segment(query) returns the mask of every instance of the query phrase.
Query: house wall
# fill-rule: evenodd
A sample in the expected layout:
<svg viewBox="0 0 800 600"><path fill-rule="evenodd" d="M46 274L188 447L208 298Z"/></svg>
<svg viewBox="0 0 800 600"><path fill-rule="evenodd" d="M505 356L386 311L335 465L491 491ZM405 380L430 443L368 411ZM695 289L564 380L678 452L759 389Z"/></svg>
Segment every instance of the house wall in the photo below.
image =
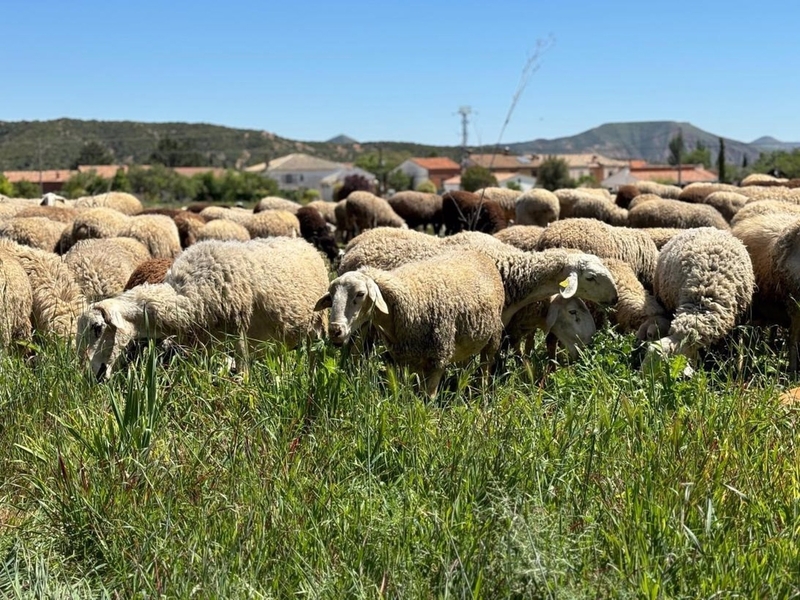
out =
<svg viewBox="0 0 800 600"><path fill-rule="evenodd" d="M407 160L399 165L397 168L413 179L412 180L411 189L413 189L420 183L429 177L429 172L424 168L410 160Z"/></svg>
<svg viewBox="0 0 800 600"><path fill-rule="evenodd" d="M276 181L280 189L290 190L307 189L316 189L322 192L322 187L321 183L322 179L338 171L340 169L333 169L322 171L292 171L276 170L266 171L265 175Z"/></svg>

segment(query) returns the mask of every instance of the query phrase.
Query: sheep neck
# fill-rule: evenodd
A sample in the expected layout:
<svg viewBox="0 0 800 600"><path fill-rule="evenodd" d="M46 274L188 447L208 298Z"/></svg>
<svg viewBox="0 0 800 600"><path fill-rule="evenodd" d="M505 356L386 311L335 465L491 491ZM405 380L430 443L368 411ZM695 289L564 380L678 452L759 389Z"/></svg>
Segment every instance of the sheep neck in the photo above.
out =
<svg viewBox="0 0 800 600"><path fill-rule="evenodd" d="M559 250L527 254L523 257L515 255L514 260L509 263L503 278L506 296L505 305L503 312L503 322L506 326L511 318L517 311L531 303L548 299L552 295L560 292L560 279L564 270L568 265L568 253Z"/></svg>

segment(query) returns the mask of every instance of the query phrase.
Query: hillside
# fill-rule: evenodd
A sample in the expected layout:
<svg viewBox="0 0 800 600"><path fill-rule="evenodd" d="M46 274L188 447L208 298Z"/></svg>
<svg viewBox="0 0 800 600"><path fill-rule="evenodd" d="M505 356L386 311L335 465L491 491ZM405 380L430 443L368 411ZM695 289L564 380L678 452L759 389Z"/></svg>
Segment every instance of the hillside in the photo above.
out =
<svg viewBox="0 0 800 600"><path fill-rule="evenodd" d="M545 154L595 152L614 158L641 158L653 163L665 163L669 154L668 143L681 129L688 152L692 150L699 141L712 151L712 156L716 157L720 136L702 130L689 123L669 121L651 122L608 123L576 135L549 140L541 139L507 145L513 152ZM750 163L758 158L760 150L748 144L725 137L726 157L729 163L740 164L746 154Z"/></svg>
<svg viewBox="0 0 800 600"><path fill-rule="evenodd" d="M111 151L116 162L146 163L160 139L168 137L185 144L193 151L200 152L210 165L226 167L259 163L290 153L301 152L336 161L351 162L363 153L377 150L379 145L385 152L404 157L438 155L456 157L460 154L457 147L443 147L397 142L346 143L308 142L290 140L266 131L239 129L201 123L146 123L127 121L89 121L70 119L59 119L48 121L0 122L0 170L47 168L69 168L86 142L97 141Z"/></svg>
<svg viewBox="0 0 800 600"><path fill-rule="evenodd" d="M749 144L765 152L776 151L791 151L800 148L800 142L783 142L771 136L763 136Z"/></svg>

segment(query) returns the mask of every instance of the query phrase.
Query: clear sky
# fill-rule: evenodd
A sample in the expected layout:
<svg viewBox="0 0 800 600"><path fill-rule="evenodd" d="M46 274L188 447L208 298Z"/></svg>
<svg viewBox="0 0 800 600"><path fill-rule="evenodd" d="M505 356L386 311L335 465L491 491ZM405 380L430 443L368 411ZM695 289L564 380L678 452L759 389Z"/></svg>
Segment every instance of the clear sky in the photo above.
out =
<svg viewBox="0 0 800 600"><path fill-rule="evenodd" d="M2 9L0 120L39 120L68 117L85 119L200 122L267 130L292 139L325 140L342 132L360 141L390 140L449 145L460 143L459 106L472 106L469 144L496 143L524 66L538 40L552 35L556 43L539 59L540 69L530 77L501 141L506 143L573 135L609 121L685 120L707 131L747 142L766 134L785 141L800 141L800 0L781 0L759 3L739 0L605 1L523 0L465 1L228 1L3 0Z"/></svg>

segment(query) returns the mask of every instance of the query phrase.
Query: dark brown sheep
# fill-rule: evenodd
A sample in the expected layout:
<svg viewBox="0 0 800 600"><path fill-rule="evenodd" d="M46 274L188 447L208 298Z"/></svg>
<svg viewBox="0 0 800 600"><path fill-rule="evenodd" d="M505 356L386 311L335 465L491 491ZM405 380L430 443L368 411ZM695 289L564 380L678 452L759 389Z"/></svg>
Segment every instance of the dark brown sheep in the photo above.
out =
<svg viewBox="0 0 800 600"><path fill-rule="evenodd" d="M492 234L505 228L508 224L503 210L496 202L481 198L474 193L462 191L452 191L444 194L442 211L443 215L443 222L449 236L466 230L482 232Z"/></svg>
<svg viewBox="0 0 800 600"><path fill-rule="evenodd" d="M424 230L430 224L437 236L442 226L442 197L436 194L413 191L403 191L395 194L388 199L389 204L400 217L404 219L411 230L420 227Z"/></svg>
<svg viewBox="0 0 800 600"><path fill-rule="evenodd" d="M641 193L634 185L623 185L619 187L616 197L615 203L622 208L627 209L633 199Z"/></svg>
<svg viewBox="0 0 800 600"><path fill-rule="evenodd" d="M181 247L185 249L193 244L197 241L197 235L199 231L207 222L206 218L196 213L185 210L180 210L172 217L178 229Z"/></svg>
<svg viewBox="0 0 800 600"><path fill-rule="evenodd" d="M163 283L167 272L173 263L173 259L163 258L153 258L145 261L139 264L132 273L124 287L125 291L137 286L147 283L152 284Z"/></svg>
<svg viewBox="0 0 800 600"><path fill-rule="evenodd" d="M339 249L334 238L333 234L329 228L323 216L313 207L306 206L300 208L297 212L296 216L300 224L300 232L302 237L322 252L332 261L339 255Z"/></svg>

